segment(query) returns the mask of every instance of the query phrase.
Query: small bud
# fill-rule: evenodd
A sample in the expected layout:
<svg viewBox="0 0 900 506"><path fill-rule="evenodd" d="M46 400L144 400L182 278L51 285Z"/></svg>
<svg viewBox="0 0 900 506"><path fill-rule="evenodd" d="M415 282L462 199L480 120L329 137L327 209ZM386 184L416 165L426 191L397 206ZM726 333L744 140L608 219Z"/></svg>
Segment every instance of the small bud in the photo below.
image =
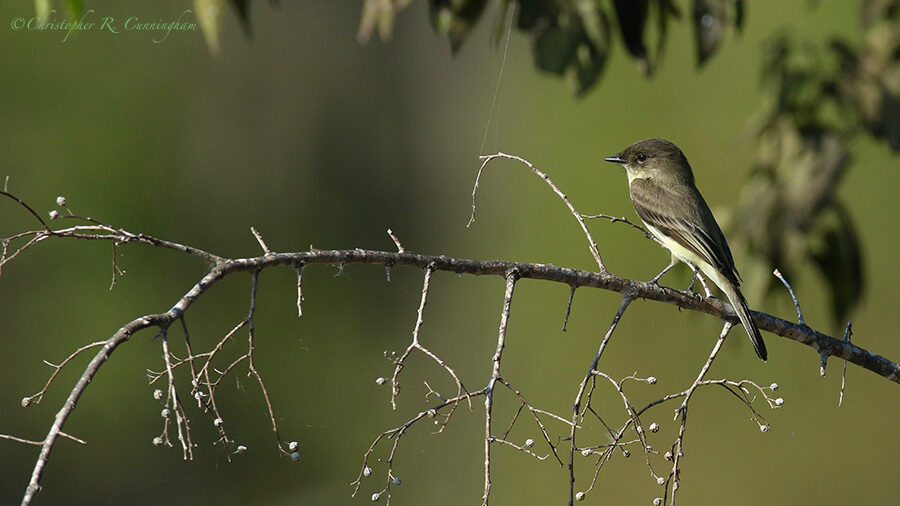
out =
<svg viewBox="0 0 900 506"><path fill-rule="evenodd" d="M291 454L291 459L294 461L299 461L301 458L301 456L299 452L295 452Z"/></svg>
<svg viewBox="0 0 900 506"><path fill-rule="evenodd" d="M221 418L217 418L213 421L215 427L220 427L224 424L224 420Z"/></svg>
<svg viewBox="0 0 900 506"><path fill-rule="evenodd" d="M624 457L626 458L630 457L630 451L626 449L623 449L622 452Z"/></svg>
<svg viewBox="0 0 900 506"><path fill-rule="evenodd" d="M156 400L161 400L163 397L163 391L160 389L155 389L153 392L153 398Z"/></svg>
<svg viewBox="0 0 900 506"><path fill-rule="evenodd" d="M777 398L773 401L775 405L780 407L781 406L784 404L784 399L782 398Z"/></svg>
<svg viewBox="0 0 900 506"><path fill-rule="evenodd" d="M778 384L773 382L769 387L774 393L775 390L776 392L779 387L779 385Z"/></svg>
<svg viewBox="0 0 900 506"><path fill-rule="evenodd" d="M659 497L658 497L653 500L653 505L656 506L661 506L663 503L663 499Z"/></svg>
<svg viewBox="0 0 900 506"><path fill-rule="evenodd" d="M398 486L401 485L401 479L398 477L394 477L392 481L394 485Z"/></svg>
<svg viewBox="0 0 900 506"><path fill-rule="evenodd" d="M530 448L534 447L535 443L534 439L530 438L529 438L525 441L524 445L526 448Z"/></svg>
<svg viewBox="0 0 900 506"><path fill-rule="evenodd" d="M666 452L664 455L664 459L668 461L672 461L673 460L673 456L672 452Z"/></svg>
<svg viewBox="0 0 900 506"><path fill-rule="evenodd" d="M433 418L436 416L436 410L433 408L426 411L428 417Z"/></svg>
<svg viewBox="0 0 900 506"><path fill-rule="evenodd" d="M169 418L171 415L171 410L167 407L161 411L161 416L164 418Z"/></svg>
<svg viewBox="0 0 900 506"><path fill-rule="evenodd" d="M371 499L374 503L375 502L379 501L381 494L379 493L373 493L371 497Z"/></svg>
<svg viewBox="0 0 900 506"><path fill-rule="evenodd" d="M153 438L152 443L155 446L163 446L164 442L164 441L163 437L159 436Z"/></svg>
<svg viewBox="0 0 900 506"><path fill-rule="evenodd" d="M646 449L648 452L652 452L654 451L652 446L648 445L647 445Z"/></svg>
<svg viewBox="0 0 900 506"><path fill-rule="evenodd" d="M643 433L643 427L639 425L636 425L635 428L636 432L639 434Z"/></svg>
<svg viewBox="0 0 900 506"><path fill-rule="evenodd" d="M589 448L586 448L581 451L582 456L587 457L591 456L593 454L593 450Z"/></svg>
<svg viewBox="0 0 900 506"><path fill-rule="evenodd" d="M51 220L56 219L59 217L59 212L56 210L52 210L48 213Z"/></svg>
<svg viewBox="0 0 900 506"><path fill-rule="evenodd" d="M651 376L647 378L648 383L652 385L655 385L657 382L657 378L653 376Z"/></svg>
<svg viewBox="0 0 900 506"><path fill-rule="evenodd" d="M662 485L665 483L665 479L662 477L658 477L657 480L656 479L658 485Z"/></svg>
<svg viewBox="0 0 900 506"><path fill-rule="evenodd" d="M584 492L578 492L577 494L576 492L575 499L578 501L582 501L585 499L586 495Z"/></svg>
<svg viewBox="0 0 900 506"><path fill-rule="evenodd" d="M22 408L27 407L31 404L32 401L30 397L24 397L21 401Z"/></svg>
<svg viewBox="0 0 900 506"><path fill-rule="evenodd" d="M66 198L63 196L59 196L56 198L56 202L58 206L66 206Z"/></svg>
<svg viewBox="0 0 900 506"><path fill-rule="evenodd" d="M289 446L289 450L293 452L297 451L299 448L299 443L296 441L291 441L288 446Z"/></svg>
<svg viewBox="0 0 900 506"><path fill-rule="evenodd" d="M236 454L241 454L247 451L247 447L243 445L238 445L235 451Z"/></svg>
<svg viewBox="0 0 900 506"><path fill-rule="evenodd" d="M364 477L368 477L371 476L372 472L372 470L370 467L366 466L363 470L363 475Z"/></svg>
<svg viewBox="0 0 900 506"><path fill-rule="evenodd" d="M760 425L760 431L764 433L769 431L769 426L767 425Z"/></svg>
<svg viewBox="0 0 900 506"><path fill-rule="evenodd" d="M376 384L380 386L380 385L384 385L388 380L387 379L383 377L380 377L376 379ZM372 500L376 500L378 499L374 499Z"/></svg>
<svg viewBox="0 0 900 506"><path fill-rule="evenodd" d="M649 430L654 433L658 432L659 428L658 424L654 422L649 426Z"/></svg>

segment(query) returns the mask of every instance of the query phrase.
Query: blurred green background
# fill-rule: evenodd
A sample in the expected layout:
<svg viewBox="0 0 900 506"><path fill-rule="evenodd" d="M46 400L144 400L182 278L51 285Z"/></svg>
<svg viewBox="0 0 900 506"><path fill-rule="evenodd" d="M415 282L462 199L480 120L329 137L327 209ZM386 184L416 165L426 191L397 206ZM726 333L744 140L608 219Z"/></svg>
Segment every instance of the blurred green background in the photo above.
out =
<svg viewBox="0 0 900 506"><path fill-rule="evenodd" d="M491 108L504 53L489 46L491 23L481 23L455 58L427 23L425 2L415 2L399 17L391 43L356 43L361 2L286 2L276 9L257 1L252 7L253 38L246 39L232 13L227 13L220 59L211 57L200 32L174 33L157 45L150 34L85 32L61 43L61 32L14 31L11 20L35 15L32 1L0 2L0 166L11 191L45 214L63 194L74 212L129 229L235 257L260 253L248 227L255 226L276 251L334 248L394 249L385 229L392 228L407 248L420 253L549 263L595 269L577 223L543 183L520 165L500 161L488 169L480 185L478 222L466 229L479 154L501 151L523 155L550 176L581 212L633 216L622 172L600 160L647 136L670 138L684 149L712 207L733 206L754 157L754 144L740 135L759 106L758 71L763 40L783 30L858 38L856 2L797 3L768 0L749 4L747 25L702 71L695 71L692 33L685 21L672 26L664 63L652 80L644 79L618 45L599 88L574 102L565 83L534 71L526 37L513 33L493 115ZM37 504L363 504L383 486L384 465L377 464L356 498L349 497L365 451L375 436L429 406L424 381L447 395L454 389L441 370L418 354L403 372L398 411L390 410L390 389L374 382L394 370L382 352L406 348L414 325L423 274L395 267L389 284L381 267L352 265L345 268L309 266L304 275L305 315L296 318L292 269L272 270L261 274L256 354L285 439L300 441L301 461L279 457L258 385L243 372L230 378L218 398L231 436L250 450L227 463L208 418L189 402L196 459L185 463L179 450L151 446L163 425L145 370L162 368L160 343L144 332L119 349L94 380L65 429L89 443L58 442L46 471ZM763 365L739 331L727 344L709 375L779 384L785 407L773 412L756 402L773 429L763 435L740 404L723 389L700 390L693 402L678 497L686 504L868 504L892 502L900 492L895 475L900 388L884 379L850 365L843 407L838 407L841 364L833 360L823 380L817 354L804 346L767 334L771 360ZM88 356L64 371L41 404L22 410L20 399L39 390L51 371L42 361L58 362L80 345L105 339L124 323L143 313L166 311L208 268L177 253L135 246L120 248L118 263L127 272L110 292L111 248L105 243L47 241L4 267L0 281L0 433L41 440ZM566 333L560 331L568 289L526 280L517 286L503 372L536 406L567 416L579 383L620 300L616 293L579 290ZM869 291L853 320L855 343L897 361L900 355L892 314L896 303L898 232L896 158L884 145L862 141L854 145L855 164L840 188L864 239ZM615 376L657 376L657 386L635 385L630 392L636 405L688 386L713 345L720 322L663 305L638 301L627 312L600 367ZM478 504L482 493L483 409L479 399L472 412L461 408L442 435L417 425L403 437L393 468L404 484L394 488L394 504ZM479 388L489 379L504 280L436 273L420 340L456 368L470 390ZM505 447L495 447L492 504L561 504L567 499L568 472L550 460L539 462ZM246 315L250 276L238 274L216 286L186 316L195 350L207 349ZM590 224L608 268L617 275L647 280L666 264L668 255L624 225ZM661 493L639 456L607 463L587 504L648 504ZM17 503L26 486L38 449L0 440L0 503ZM822 282L810 267L794 280L809 325L835 335ZM131 3L88 1L98 17L173 19L185 9L182 2ZM0 200L0 236L36 227L20 207ZM670 445L677 430L671 405L643 418L663 427L649 439L659 449ZM749 284L750 305L793 321L795 312L787 299L763 301ZM594 402L617 426L625 417L620 400L607 390ZM536 429L523 418L509 438L536 438L538 454L548 453ZM499 432L518 403L504 392L496 396ZM689 279L683 266L663 280L681 288ZM591 459L580 459L579 490L590 480ZM245 334L227 348L233 358L243 352ZM594 427L580 437L603 442L603 432ZM563 426L548 423L552 437L568 434ZM737 247L738 267L751 263Z"/></svg>

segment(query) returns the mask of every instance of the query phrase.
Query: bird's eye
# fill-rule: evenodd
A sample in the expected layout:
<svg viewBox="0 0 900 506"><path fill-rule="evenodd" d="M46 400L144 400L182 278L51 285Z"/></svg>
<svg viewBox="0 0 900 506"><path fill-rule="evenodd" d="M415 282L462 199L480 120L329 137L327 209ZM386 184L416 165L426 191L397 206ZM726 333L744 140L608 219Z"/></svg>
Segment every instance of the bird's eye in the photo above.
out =
<svg viewBox="0 0 900 506"><path fill-rule="evenodd" d="M641 153L642 154L638 154L637 159L638 162L641 163L645 162L648 158L649 157L645 154Z"/></svg>

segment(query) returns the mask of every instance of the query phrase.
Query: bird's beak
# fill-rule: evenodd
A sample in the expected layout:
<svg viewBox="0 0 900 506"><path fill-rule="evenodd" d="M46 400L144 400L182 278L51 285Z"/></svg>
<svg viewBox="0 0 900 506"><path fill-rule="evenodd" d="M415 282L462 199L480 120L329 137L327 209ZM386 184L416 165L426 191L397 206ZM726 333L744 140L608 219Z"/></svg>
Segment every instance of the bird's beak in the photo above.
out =
<svg viewBox="0 0 900 506"><path fill-rule="evenodd" d="M622 154L617 154L617 155L605 158L605 161L613 163L624 164L628 162L620 156Z"/></svg>

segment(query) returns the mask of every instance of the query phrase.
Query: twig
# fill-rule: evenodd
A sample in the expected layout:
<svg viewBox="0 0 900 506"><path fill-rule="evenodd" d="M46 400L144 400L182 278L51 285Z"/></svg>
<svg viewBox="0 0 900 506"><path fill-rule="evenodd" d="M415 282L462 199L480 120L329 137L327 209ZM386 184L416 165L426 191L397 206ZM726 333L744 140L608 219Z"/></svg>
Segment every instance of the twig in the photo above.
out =
<svg viewBox="0 0 900 506"><path fill-rule="evenodd" d="M500 368L503 351L505 347L507 330L515 284L518 278L518 274L514 269L505 274L506 280L506 287L500 321L497 345L495 352L492 358L493 369L489 383L485 388L485 438L484 445L485 459L484 464L485 468L483 506L488 506L491 487L491 445L493 441L492 428L492 414L494 386L501 379Z"/></svg>
<svg viewBox="0 0 900 506"><path fill-rule="evenodd" d="M266 404L277 446L282 453L289 456L291 452L284 449L282 445L283 441L279 433L277 421L269 394L261 375L255 365L254 359L255 343L255 323L254 319L256 308L256 299L258 284L258 280L259 270L252 271L250 307L249 313L246 319L248 323L248 375L256 378L262 392Z"/></svg>
<svg viewBox="0 0 900 506"><path fill-rule="evenodd" d="M839 400L839 406L841 406L844 394L846 376L847 366L847 360L843 360L843 366L842 379ZM852 324L849 320L845 328L844 337L844 341L850 344L852 333Z"/></svg>
<svg viewBox="0 0 900 506"><path fill-rule="evenodd" d="M295 267L297 278L297 301L298 317L303 316L302 307L302 303L304 299L303 295L302 286L302 272L305 265L304 263L298 263Z"/></svg>
<svg viewBox="0 0 900 506"><path fill-rule="evenodd" d="M39 446L44 444L44 441L37 441L29 440L10 435L0 434L0 438L15 441L21 443ZM60 432L59 435L84 445L86 441L68 434L64 432Z"/></svg>
<svg viewBox="0 0 900 506"><path fill-rule="evenodd" d="M390 237L398 249L399 254L400 253L404 253L407 251L402 245L400 241L397 237L392 231L391 229L387 229L387 232Z"/></svg>
<svg viewBox="0 0 900 506"><path fill-rule="evenodd" d="M678 435L672 448L672 466L666 486L668 490L671 483L671 504L674 506L676 493L680 483L679 464L680 460L683 455L683 443L687 420L688 410L688 405L693 394L700 385L708 372L715 358L721 349L727 335L732 327L732 322L726 321L720 334L707 360L702 367L695 381L685 392L684 399L681 405L676 411L676 417L681 414L681 421Z"/></svg>
<svg viewBox="0 0 900 506"><path fill-rule="evenodd" d="M620 305L601 343L589 369L579 387L574 404L571 427L569 438L570 450L568 465L570 478L569 496L569 503L572 504L576 498L575 487L575 453L577 448L576 441L576 433L579 417L583 417L583 412L581 412L581 405L583 397L589 381L593 379L600 359L604 351L622 316L635 297L630 292L624 294Z"/></svg>
<svg viewBox="0 0 900 506"><path fill-rule="evenodd" d="M791 286L786 279L778 269L774 269L773 273L784 285L788 290L796 309L798 320L798 324L802 326L806 326L803 316L801 308L798 300Z"/></svg>
<svg viewBox="0 0 900 506"><path fill-rule="evenodd" d="M178 439L182 446L184 460L191 460L193 456L193 444L191 440L190 425L175 385L175 378L171 360L171 355L168 344L167 332L162 331L161 339L168 380L168 386L167 390L168 394L166 405L171 407L171 412L174 412L176 420L176 427L178 434ZM168 427L170 415L164 415L165 420L164 437L168 445Z"/></svg>
<svg viewBox="0 0 900 506"><path fill-rule="evenodd" d="M421 327L424 322L424 311L427 301L427 297L434 268L426 267L421 299L417 312L417 318L412 335L412 341L400 358L395 361L395 370L391 382L392 387L391 404L394 411L397 408L396 399L400 391L399 375L405 365L405 362L414 349L417 349L433 360L447 372L453 379L457 386L457 397L460 397L462 393L467 391L455 371L443 360L421 344L419 340L419 334ZM448 419L456 408L455 404L451 409ZM439 431L443 431L443 424Z"/></svg>
<svg viewBox="0 0 900 506"><path fill-rule="evenodd" d="M135 332L147 327L167 324L167 319L165 315L148 315L133 320L121 328L111 337L89 363L84 372L70 392L66 401L56 415L42 446L41 451L33 469L29 483L22 501L23 506L29 505L40 488L40 480L56 440L62 433L62 428L77 404L79 399L93 378L115 349L124 342Z"/></svg>
<svg viewBox="0 0 900 506"><path fill-rule="evenodd" d="M634 223L624 217L618 217L601 213L600 214L590 215L582 214L583 219L608 219L612 223L621 222L627 224L643 233L647 239L652 240L662 245L661 241L650 233L642 226Z"/></svg>
<svg viewBox="0 0 900 506"><path fill-rule="evenodd" d="M265 254L269 254L272 252L267 245L259 232L253 227L251 227L251 231L254 236Z"/></svg>
<svg viewBox="0 0 900 506"><path fill-rule="evenodd" d="M40 480L57 437L63 434L62 429L87 386L115 349L138 331L150 327L157 327L164 331L216 282L236 272L256 272L278 266L304 266L311 263L338 264L363 263L390 266L400 265L466 274L509 276L513 271L516 277L561 282L574 288L586 286L620 292L624 300L594 360L593 371L620 317L629 303L637 298L670 303L682 308L706 313L724 319L730 317L721 301L699 297L694 294L614 276L603 268L597 273L533 263L470 260L457 258L358 249L350 250L317 250L289 253L268 253L259 257L228 259L202 250L109 226L91 218L72 215L59 217L90 223L52 231L38 215L22 203L41 223L42 229L18 234L4 239L0 265L4 264L23 251L49 237L58 239L107 240L117 245L137 243L174 250L211 262L211 270L180 298L170 310L137 318L123 326L102 345L70 392L66 402L57 414L44 441L22 503L28 505L40 487ZM761 313L754 313L754 320L761 329L803 343L819 351L823 357L836 356L870 370L894 382L900 383L900 365L856 346L848 340L837 340L803 325L798 325ZM193 360L206 359L205 365L191 375L193 380L202 379L212 393L223 377L245 360L252 362L252 349L234 361L214 380L210 377L211 361L231 335L228 335L208 354L195 354L189 349L187 359L179 360L167 352L167 376L185 361L193 366ZM584 381L577 397L571 427L570 476L574 485L574 438L582 400L588 384ZM486 390L463 393L423 413L422 417L435 415L442 408L477 395L488 394ZM564 200L586 229L580 216L543 173L533 169L536 174L541 175ZM486 452L490 452L490 418L486 416ZM27 241L7 257L11 241ZM183 413L181 404L173 397L176 414ZM499 355L495 365L498 369L490 387L499 380ZM269 396L257 370L257 377L264 394ZM486 466L486 490L489 490L489 466ZM185 433L183 441L190 450L189 434ZM522 160L517 157L500 154L492 156ZM597 251L593 239L588 235L592 251ZM274 410L268 402L270 418L274 419ZM212 398L207 406L215 409ZM298 285L298 300L303 299ZM251 364L251 375L257 369ZM585 379L596 377L588 373ZM676 395L659 400L674 399ZM7 197L20 201L4 192Z"/></svg>
<svg viewBox="0 0 900 506"><path fill-rule="evenodd" d="M566 330L575 293L577 286L574 285L570 287L570 297L569 297L566 309L564 316L564 322L562 327L562 331L565 332Z"/></svg>
<svg viewBox="0 0 900 506"><path fill-rule="evenodd" d="M27 407L32 403L36 404L40 403L44 395L63 368L73 359L83 352L89 349L105 345L107 341L99 341L83 346L74 351L65 359L59 365L53 364L48 361L44 360L45 364L53 368L54 370L44 387L38 392L22 399L21 403L23 407Z"/></svg>
<svg viewBox="0 0 900 506"><path fill-rule="evenodd" d="M518 156L506 154L501 152L493 155L483 156L480 157L483 161L477 175L472 194L472 212L467 227L471 225L475 221L476 199L476 194L479 186L480 178L486 166L493 160L497 158L504 158L517 161L527 166L534 173L543 179L562 200L579 223L589 243L589 249L599 267L599 272L604 273L608 272L603 262L597 245L586 225L582 216L570 202L565 194L561 192L548 176L539 170L530 162Z"/></svg>

